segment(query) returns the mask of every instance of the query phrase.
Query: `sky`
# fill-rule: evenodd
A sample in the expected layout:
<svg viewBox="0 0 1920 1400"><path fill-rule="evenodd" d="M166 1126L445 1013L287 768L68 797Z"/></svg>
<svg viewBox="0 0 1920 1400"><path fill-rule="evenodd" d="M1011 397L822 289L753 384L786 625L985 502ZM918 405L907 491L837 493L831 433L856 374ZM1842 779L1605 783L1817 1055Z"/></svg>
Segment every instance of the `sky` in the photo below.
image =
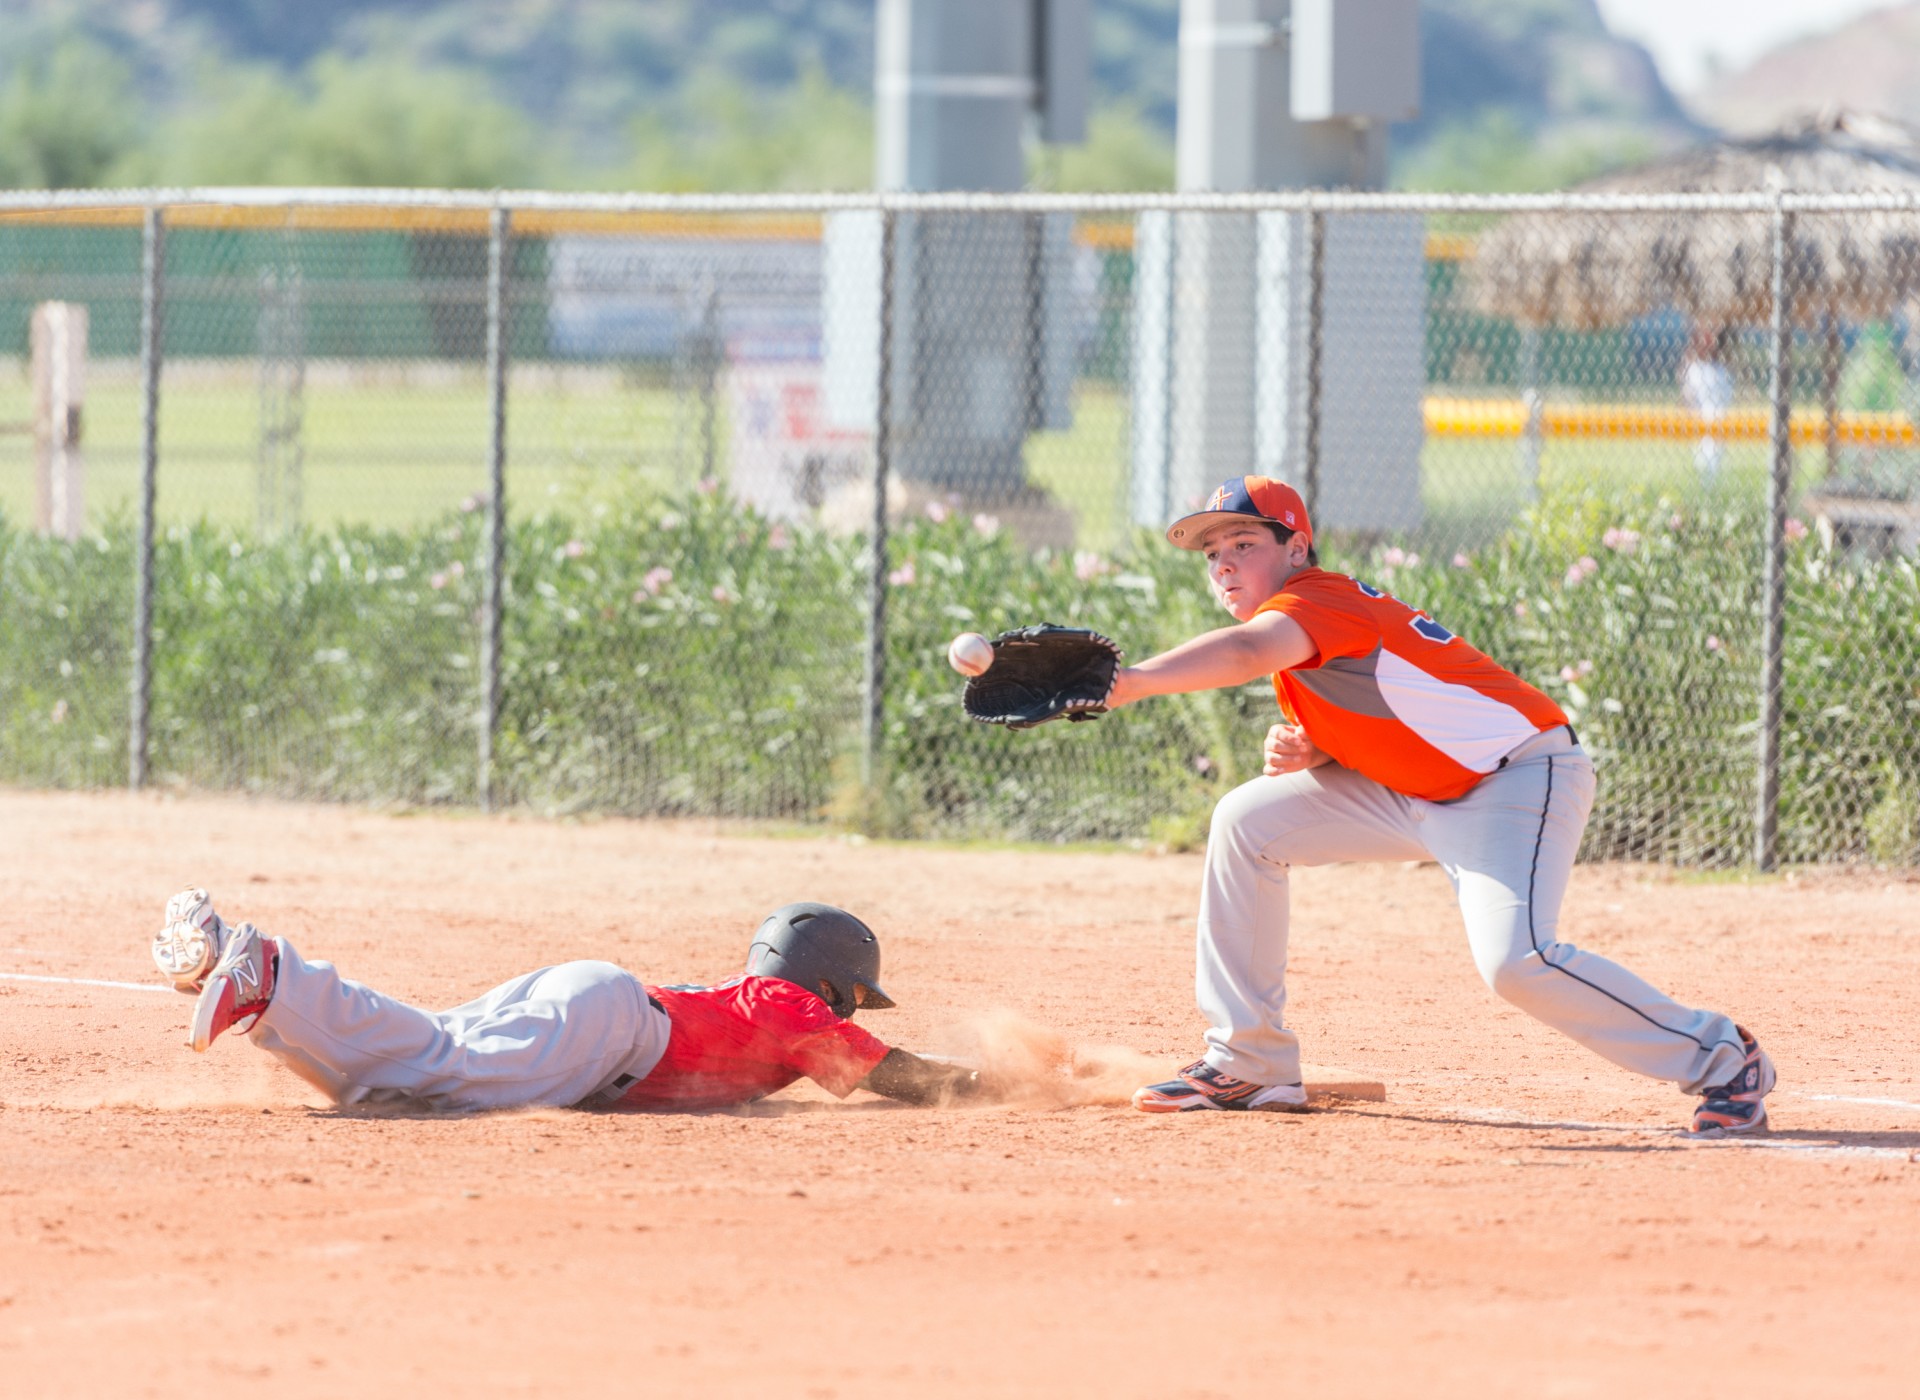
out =
<svg viewBox="0 0 1920 1400"><path fill-rule="evenodd" d="M1868 11L1892 7L1887 0L1597 0L1610 30L1648 46L1670 87L1683 94L1697 89L1713 74L1716 56L1722 69L1739 69L1770 49L1800 36L1829 31Z"/></svg>

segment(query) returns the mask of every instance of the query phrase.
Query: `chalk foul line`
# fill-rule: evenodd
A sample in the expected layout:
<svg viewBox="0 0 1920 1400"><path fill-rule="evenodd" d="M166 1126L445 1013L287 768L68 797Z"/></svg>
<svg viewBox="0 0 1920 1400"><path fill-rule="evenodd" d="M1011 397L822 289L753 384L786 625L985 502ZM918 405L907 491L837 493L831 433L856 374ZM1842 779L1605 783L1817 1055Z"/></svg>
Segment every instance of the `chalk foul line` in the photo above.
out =
<svg viewBox="0 0 1920 1400"><path fill-rule="evenodd" d="M1810 1100L1847 1103L1873 1106L1898 1108L1920 1113L1920 1103L1895 1098L1854 1096L1838 1094L1820 1093L1807 1093L1799 1096Z"/></svg>
<svg viewBox="0 0 1920 1400"><path fill-rule="evenodd" d="M1771 1150L1830 1155L1861 1156L1913 1161L1914 1157L1910 1149L1787 1140L1768 1137L1693 1135L1670 1123L1650 1124L1597 1123L1568 1120L1534 1120L1520 1115L1473 1105L1448 1105L1441 1110L1496 1125L1559 1129L1572 1131L1662 1136L1679 1140L1691 1146ZM1887 1103L1912 1108L1920 1106L1889 1099ZM1842 1096L1807 1096L1811 1098L1838 1098ZM1856 1102L1878 1102L1870 1100L1849 1100Z"/></svg>
<svg viewBox="0 0 1920 1400"><path fill-rule="evenodd" d="M100 979L67 977L50 975L0 972L0 980L36 983L100 987L147 993L160 993L171 994L173 989L167 986Z"/></svg>

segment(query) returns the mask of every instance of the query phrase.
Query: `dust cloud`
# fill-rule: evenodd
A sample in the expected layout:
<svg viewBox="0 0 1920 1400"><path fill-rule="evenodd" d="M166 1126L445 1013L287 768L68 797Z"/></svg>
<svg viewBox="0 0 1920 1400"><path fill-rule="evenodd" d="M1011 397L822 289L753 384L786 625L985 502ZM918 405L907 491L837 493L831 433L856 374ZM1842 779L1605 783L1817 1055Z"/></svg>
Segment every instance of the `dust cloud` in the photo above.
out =
<svg viewBox="0 0 1920 1400"><path fill-rule="evenodd" d="M1074 1044L1063 1035L1002 1009L950 1028L942 1042L953 1059L979 1068L996 1102L1039 1107L1066 1107L1127 1104L1136 1088L1169 1076L1171 1065L1123 1046Z"/></svg>

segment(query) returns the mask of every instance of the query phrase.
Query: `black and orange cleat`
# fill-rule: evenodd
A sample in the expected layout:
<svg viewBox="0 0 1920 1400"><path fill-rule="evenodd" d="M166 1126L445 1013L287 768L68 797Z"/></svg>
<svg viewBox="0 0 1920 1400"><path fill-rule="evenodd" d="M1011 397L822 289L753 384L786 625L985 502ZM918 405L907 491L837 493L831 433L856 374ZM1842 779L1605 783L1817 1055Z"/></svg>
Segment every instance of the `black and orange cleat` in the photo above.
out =
<svg viewBox="0 0 1920 1400"><path fill-rule="evenodd" d="M1735 1077L1723 1084L1705 1090L1694 1114L1691 1130L1693 1135L1757 1134L1765 1131L1767 1120L1765 1097L1777 1084L1777 1074L1769 1056L1744 1028L1736 1027L1746 1053L1744 1061Z"/></svg>
<svg viewBox="0 0 1920 1400"><path fill-rule="evenodd" d="M1183 1068L1175 1079L1137 1089L1132 1097L1133 1107L1145 1112L1179 1112L1205 1109L1301 1112L1307 1109L1307 1096L1302 1085L1259 1085L1230 1076L1201 1060Z"/></svg>

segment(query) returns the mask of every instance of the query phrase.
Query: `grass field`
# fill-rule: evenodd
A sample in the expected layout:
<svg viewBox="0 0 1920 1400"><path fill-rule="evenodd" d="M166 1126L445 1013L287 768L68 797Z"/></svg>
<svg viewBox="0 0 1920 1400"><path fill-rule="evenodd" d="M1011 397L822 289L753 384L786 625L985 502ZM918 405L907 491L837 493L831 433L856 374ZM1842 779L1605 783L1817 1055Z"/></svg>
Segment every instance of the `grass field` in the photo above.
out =
<svg viewBox="0 0 1920 1400"><path fill-rule="evenodd" d="M485 381L479 366L377 364L311 368L304 396L302 518L310 524L407 525L441 514L485 487L489 416ZM687 486L703 473L699 399L665 382L641 382L604 368L525 366L510 386L508 420L509 498L515 511L580 513L623 496ZM257 518L261 396L250 362L176 365L162 384L159 510L161 522L249 523ZM1080 390L1072 429L1035 435L1028 450L1032 478L1072 512L1084 547L1109 549L1127 534L1128 412L1124 392L1089 383ZM1479 547L1494 538L1529 499L1517 443L1510 439L1429 438L1421 456L1424 525L1405 542L1429 550ZM141 421L132 367L106 365L90 387L85 441L89 519L101 520L135 508ZM1690 443L1658 440L1552 439L1541 453L1541 485L1580 479L1651 487L1684 500L1702 495ZM0 433L0 512L31 520L34 510L32 439L19 430ZM1730 444L1715 495L1731 500L1762 491L1768 458L1765 444ZM26 377L16 368L0 372L0 425L24 425L30 412ZM724 474L729 450L725 405L716 416L719 471Z"/></svg>
<svg viewBox="0 0 1920 1400"><path fill-rule="evenodd" d="M403 374L372 370L311 380L304 393L304 518L312 524L408 525L444 512L486 485L489 418L485 380L477 366ZM642 476L671 484L680 468L695 471L693 420L668 389L621 390L612 376L521 375L513 382L509 415L510 492L521 499L593 498ZM261 415L258 390L248 365L190 368L167 376L162 387L158 508L162 521L248 522L255 519ZM94 519L133 508L139 470L140 408L137 384L122 374L90 387L86 436L88 509ZM28 518L33 508L32 439L18 433L0 436L0 507L16 518ZM24 379L0 375L0 423L23 421L30 411Z"/></svg>

